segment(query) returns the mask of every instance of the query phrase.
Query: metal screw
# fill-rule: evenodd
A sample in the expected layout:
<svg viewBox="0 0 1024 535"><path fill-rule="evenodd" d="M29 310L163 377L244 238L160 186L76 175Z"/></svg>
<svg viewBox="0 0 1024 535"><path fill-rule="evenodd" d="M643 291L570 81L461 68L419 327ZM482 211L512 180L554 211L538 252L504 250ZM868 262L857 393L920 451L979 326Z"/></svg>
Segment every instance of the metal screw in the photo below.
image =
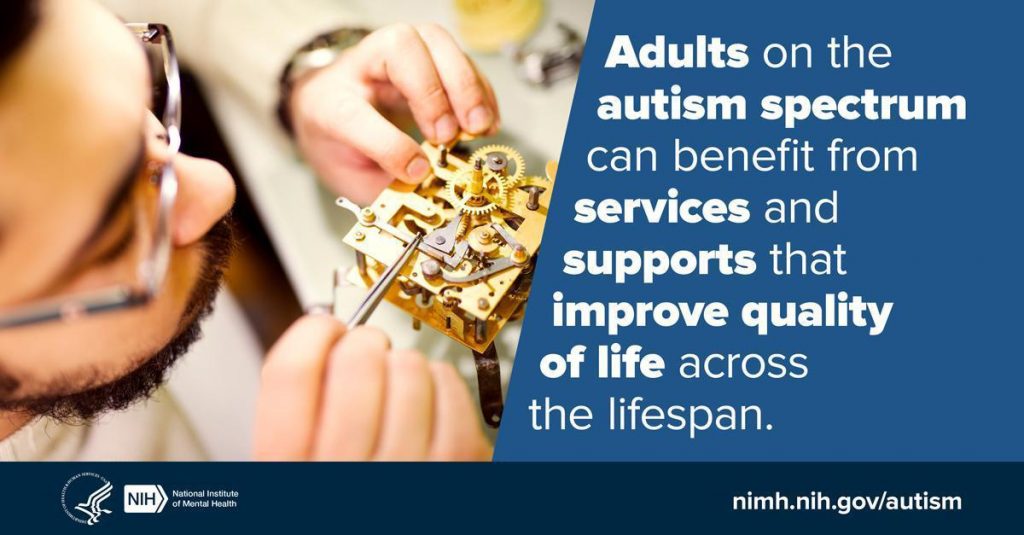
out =
<svg viewBox="0 0 1024 535"><path fill-rule="evenodd" d="M508 163L506 159L502 155L498 154L493 154L488 157L487 162L487 166L490 171L498 173L503 173L507 169Z"/></svg>
<svg viewBox="0 0 1024 535"><path fill-rule="evenodd" d="M365 234L361 231L357 231L353 234L353 238L357 241L361 241L365 239Z"/></svg>
<svg viewBox="0 0 1024 535"><path fill-rule="evenodd" d="M376 216L374 212L371 208L367 207L361 211L361 219L363 223L369 224L375 222Z"/></svg>
<svg viewBox="0 0 1024 535"><path fill-rule="evenodd" d="M438 261L433 259L428 259L421 263L421 271L425 278L432 279L438 277L440 274L440 265Z"/></svg>
<svg viewBox="0 0 1024 535"><path fill-rule="evenodd" d="M529 187L521 188L528 192L529 196L526 206L528 210L535 211L539 209L539 198L540 194L544 191L544 188L536 186L527 186Z"/></svg>
<svg viewBox="0 0 1024 535"><path fill-rule="evenodd" d="M480 310L485 310L489 308L489 301L485 298L482 298L478 299L477 305Z"/></svg>
<svg viewBox="0 0 1024 535"><path fill-rule="evenodd" d="M511 257L512 261L517 264L523 264L527 262L529 258L528 252L524 246L518 244L513 247Z"/></svg>

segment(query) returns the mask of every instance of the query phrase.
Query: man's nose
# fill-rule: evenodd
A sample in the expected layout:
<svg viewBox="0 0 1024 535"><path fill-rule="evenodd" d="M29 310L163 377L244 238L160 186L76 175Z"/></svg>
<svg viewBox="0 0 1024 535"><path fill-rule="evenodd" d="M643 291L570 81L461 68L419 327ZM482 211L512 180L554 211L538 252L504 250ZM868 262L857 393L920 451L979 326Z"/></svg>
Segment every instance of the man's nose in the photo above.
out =
<svg viewBox="0 0 1024 535"><path fill-rule="evenodd" d="M173 214L172 240L175 246L180 247L187 246L200 240L216 222L220 220L230 209L235 199L235 185L233 179L224 167L214 161L195 158L178 154L174 163L179 183L179 188Z"/></svg>

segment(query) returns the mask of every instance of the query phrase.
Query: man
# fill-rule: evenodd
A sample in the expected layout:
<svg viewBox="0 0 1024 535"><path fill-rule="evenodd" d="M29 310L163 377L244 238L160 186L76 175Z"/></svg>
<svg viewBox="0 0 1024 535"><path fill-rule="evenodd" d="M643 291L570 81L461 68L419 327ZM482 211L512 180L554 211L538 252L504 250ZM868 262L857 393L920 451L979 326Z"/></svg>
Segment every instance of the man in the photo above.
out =
<svg viewBox="0 0 1024 535"><path fill-rule="evenodd" d="M109 13L88 0L19 0L5 3L0 14L0 193L0 296L0 452L43 422L89 422L107 411L123 409L156 392L170 367L199 336L199 321L209 312L230 247L229 227L224 218L233 201L235 187L223 167L176 153L175 102L156 92L139 38L165 43L167 38L149 27L135 28L135 35ZM449 365L428 361L417 352L392 349L384 332L362 327L350 331L328 315L310 315L295 323L269 352L263 371L256 416L254 454L257 459L486 459L490 455L465 384ZM372 198L392 176L414 183L427 174L418 145L377 111L385 107L406 108L428 140L445 141L464 131L481 133L498 128L497 108L490 88L442 29L395 26L369 34L325 68L305 73L290 84L284 109L310 162L333 187L363 201ZM19 441L16 458L53 458L24 451ZM168 454L160 457L179 460L193 456Z"/></svg>

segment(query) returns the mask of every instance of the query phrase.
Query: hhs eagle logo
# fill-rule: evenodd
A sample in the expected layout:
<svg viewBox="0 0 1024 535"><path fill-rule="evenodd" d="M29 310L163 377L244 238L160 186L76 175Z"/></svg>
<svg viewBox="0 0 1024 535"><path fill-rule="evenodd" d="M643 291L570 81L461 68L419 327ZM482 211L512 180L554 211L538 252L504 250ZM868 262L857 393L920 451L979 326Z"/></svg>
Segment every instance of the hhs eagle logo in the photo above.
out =
<svg viewBox="0 0 1024 535"><path fill-rule="evenodd" d="M107 479L100 475L92 472L84 472L74 476L67 481L62 490L61 497L61 502L64 512L74 521L91 526L99 522L103 514L112 514L111 510L104 507L103 502L110 498L114 487ZM69 504L74 504L70 509Z"/></svg>

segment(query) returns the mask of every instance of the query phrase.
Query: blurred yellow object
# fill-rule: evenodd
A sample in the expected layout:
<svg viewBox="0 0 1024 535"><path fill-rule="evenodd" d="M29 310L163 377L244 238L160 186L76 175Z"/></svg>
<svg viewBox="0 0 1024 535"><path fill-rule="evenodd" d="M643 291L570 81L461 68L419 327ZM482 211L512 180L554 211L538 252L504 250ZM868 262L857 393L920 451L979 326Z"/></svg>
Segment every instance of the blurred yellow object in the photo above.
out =
<svg viewBox="0 0 1024 535"><path fill-rule="evenodd" d="M543 13L543 0L455 0L458 32L468 47L480 52L490 53L499 51L507 44L517 45L525 41L538 26Z"/></svg>

